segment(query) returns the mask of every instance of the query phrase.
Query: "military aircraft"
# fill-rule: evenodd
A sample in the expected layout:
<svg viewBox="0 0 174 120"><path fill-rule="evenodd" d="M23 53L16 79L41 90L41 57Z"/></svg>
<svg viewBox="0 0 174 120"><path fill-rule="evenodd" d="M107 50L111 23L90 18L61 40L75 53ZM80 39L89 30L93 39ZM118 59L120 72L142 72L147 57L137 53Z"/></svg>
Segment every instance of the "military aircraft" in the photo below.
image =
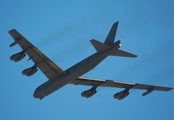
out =
<svg viewBox="0 0 174 120"><path fill-rule="evenodd" d="M138 89L147 90L141 95L144 96L150 93L155 90L162 91L168 91L174 88L158 86L141 84L135 83L122 82L110 80L104 80L89 78L83 78L79 76L81 76L89 71L99 64L104 59L109 56L115 56L130 57L134 58L138 56L119 49L121 46L121 40L114 42L115 37L118 25L119 22L115 22L112 27L104 43L102 43L94 39L90 40L90 41L96 50L96 53L88 57L80 62L76 64L64 71L59 67L45 55L32 44L16 30L14 29L10 30L9 33L14 39L15 40L11 45L10 43L10 47L12 47L17 44L22 48L22 51L15 54L10 57L10 59L16 62L20 61L22 59L26 56L26 53L29 57L28 61L29 60L33 60L34 64L33 66L22 71L22 75L30 76L37 72L38 68L43 72L43 73L49 80L44 83L37 88L36 89L33 95L33 97L37 98L42 99L46 96L54 92L64 86L68 84L83 85L91 86L91 88L81 93L81 96L84 97L88 98L94 95L97 91L96 89L100 86L107 87L123 88L124 90L115 94L113 97L116 99L120 100L124 98L129 95L129 90L132 89Z"/></svg>

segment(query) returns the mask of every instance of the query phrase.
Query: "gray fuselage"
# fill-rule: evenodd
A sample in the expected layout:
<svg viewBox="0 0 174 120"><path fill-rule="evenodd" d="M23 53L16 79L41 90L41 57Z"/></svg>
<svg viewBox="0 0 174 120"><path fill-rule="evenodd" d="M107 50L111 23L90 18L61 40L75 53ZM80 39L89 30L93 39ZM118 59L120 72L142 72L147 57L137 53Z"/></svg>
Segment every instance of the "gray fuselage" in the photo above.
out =
<svg viewBox="0 0 174 120"><path fill-rule="evenodd" d="M109 55L109 54L113 49L111 48L103 52L97 52L90 56L78 63L66 70L65 73L62 74L55 79L53 80L49 80L38 87L35 91L33 96L36 98L40 98L41 99L55 91L69 83L69 82L74 80L81 76L92 69L96 66Z"/></svg>

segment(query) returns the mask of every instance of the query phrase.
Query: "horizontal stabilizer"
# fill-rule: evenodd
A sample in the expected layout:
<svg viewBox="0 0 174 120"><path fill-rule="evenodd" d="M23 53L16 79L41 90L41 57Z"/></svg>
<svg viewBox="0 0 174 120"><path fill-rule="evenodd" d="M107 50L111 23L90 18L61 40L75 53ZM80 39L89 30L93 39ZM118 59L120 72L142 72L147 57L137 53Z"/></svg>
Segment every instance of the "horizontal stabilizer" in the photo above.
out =
<svg viewBox="0 0 174 120"><path fill-rule="evenodd" d="M98 52L102 52L108 50L110 47L111 49L111 46L104 44L94 39L90 40L90 41L94 47L97 51Z"/></svg>
<svg viewBox="0 0 174 120"><path fill-rule="evenodd" d="M116 49L109 54L112 56L119 56L126 57L130 57L134 58L138 56L131 53L126 52L118 49Z"/></svg>

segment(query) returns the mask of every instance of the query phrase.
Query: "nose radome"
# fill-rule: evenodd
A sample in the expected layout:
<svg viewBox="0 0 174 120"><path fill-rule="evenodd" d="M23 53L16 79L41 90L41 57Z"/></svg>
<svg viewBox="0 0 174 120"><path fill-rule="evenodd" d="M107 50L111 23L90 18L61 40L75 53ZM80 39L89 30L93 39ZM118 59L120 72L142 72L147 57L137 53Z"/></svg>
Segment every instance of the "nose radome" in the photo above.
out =
<svg viewBox="0 0 174 120"><path fill-rule="evenodd" d="M39 98L39 99L43 98L42 93L42 91L41 93L39 89L36 89L33 95L34 98Z"/></svg>
<svg viewBox="0 0 174 120"><path fill-rule="evenodd" d="M33 97L35 98L39 98L40 95L35 92L34 91Z"/></svg>
<svg viewBox="0 0 174 120"><path fill-rule="evenodd" d="M35 98L39 98L41 101L44 97L40 94L34 93L33 96Z"/></svg>

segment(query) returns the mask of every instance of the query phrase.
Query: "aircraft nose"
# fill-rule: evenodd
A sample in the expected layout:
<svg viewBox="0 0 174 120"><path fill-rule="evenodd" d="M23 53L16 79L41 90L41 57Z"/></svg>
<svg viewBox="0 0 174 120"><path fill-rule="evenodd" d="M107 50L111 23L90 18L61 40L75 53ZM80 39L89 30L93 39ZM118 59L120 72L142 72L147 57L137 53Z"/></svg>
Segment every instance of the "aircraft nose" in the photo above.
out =
<svg viewBox="0 0 174 120"><path fill-rule="evenodd" d="M35 98L39 98L40 95L35 92L34 91L33 97Z"/></svg>
<svg viewBox="0 0 174 120"><path fill-rule="evenodd" d="M35 98L39 98L40 95L34 92L33 97Z"/></svg>
<svg viewBox="0 0 174 120"><path fill-rule="evenodd" d="M34 98L37 98L42 99L43 97L42 92L41 92L37 89L36 89L33 95Z"/></svg>

